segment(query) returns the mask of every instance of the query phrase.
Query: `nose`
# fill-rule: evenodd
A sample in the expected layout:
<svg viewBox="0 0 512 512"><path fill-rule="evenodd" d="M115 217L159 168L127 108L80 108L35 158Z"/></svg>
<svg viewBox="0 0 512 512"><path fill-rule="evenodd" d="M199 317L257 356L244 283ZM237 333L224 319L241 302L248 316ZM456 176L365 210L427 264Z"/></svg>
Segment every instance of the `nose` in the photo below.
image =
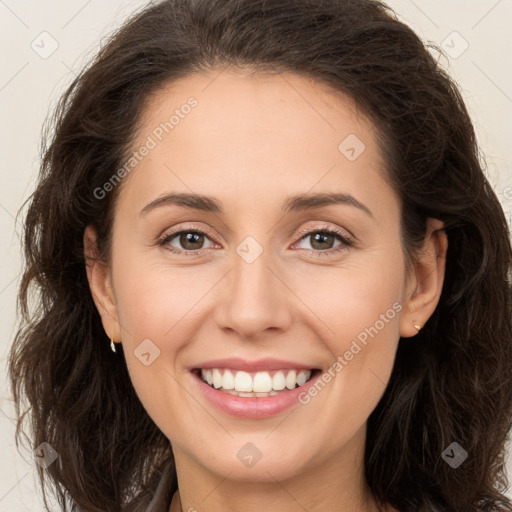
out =
<svg viewBox="0 0 512 512"><path fill-rule="evenodd" d="M214 318L219 328L236 332L242 339L255 339L271 332L284 331L290 327L292 319L292 304L293 294L287 286L285 277L278 269L278 264L273 266L265 250L255 261L249 263L237 254L234 255L234 267L224 278L221 289L221 296L215 310Z"/></svg>

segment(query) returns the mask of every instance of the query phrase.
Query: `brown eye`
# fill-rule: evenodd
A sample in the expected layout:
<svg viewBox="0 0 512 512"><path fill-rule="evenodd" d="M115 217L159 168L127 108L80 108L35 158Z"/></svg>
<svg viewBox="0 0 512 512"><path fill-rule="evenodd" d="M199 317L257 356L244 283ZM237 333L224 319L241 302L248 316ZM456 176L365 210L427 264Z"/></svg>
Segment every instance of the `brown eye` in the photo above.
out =
<svg viewBox="0 0 512 512"><path fill-rule="evenodd" d="M312 247L319 250L323 250L332 248L335 241L335 237L329 233L323 232L313 233L307 236L310 237Z"/></svg>
<svg viewBox="0 0 512 512"><path fill-rule="evenodd" d="M196 255L201 254L203 250L210 249L213 245L210 240L210 246L205 247L205 241L210 239L206 233L198 230L180 230L166 235L159 241L159 245L163 246L171 252L179 254L185 254Z"/></svg>
<svg viewBox="0 0 512 512"><path fill-rule="evenodd" d="M182 247L186 250L194 250L201 249L204 242L204 235L197 232L183 232L179 236L179 241Z"/></svg>
<svg viewBox="0 0 512 512"><path fill-rule="evenodd" d="M354 245L354 242L344 234L336 230L330 229L319 229L307 232L301 236L299 244L309 239L310 247L305 249L318 253L334 253L338 251L346 249Z"/></svg>

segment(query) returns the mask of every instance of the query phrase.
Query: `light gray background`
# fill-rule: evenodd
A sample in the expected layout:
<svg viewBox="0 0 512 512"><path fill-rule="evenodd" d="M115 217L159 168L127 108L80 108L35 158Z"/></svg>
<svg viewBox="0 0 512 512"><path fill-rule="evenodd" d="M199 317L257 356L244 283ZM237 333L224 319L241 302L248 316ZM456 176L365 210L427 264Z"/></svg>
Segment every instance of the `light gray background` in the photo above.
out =
<svg viewBox="0 0 512 512"><path fill-rule="evenodd" d="M22 202L32 190L38 173L40 132L45 115L88 58L96 52L102 39L116 28L131 13L147 4L140 0L56 0L50 1L0 0L0 97L1 119L0 130L1 152L0 215L0 350L2 378L0 392L0 512L42 512L41 498L30 453L18 454L14 442L13 409L6 377L6 359L16 326L15 297L20 277L20 242L21 224L16 225L14 218ZM495 187L509 218L512 207L512 136L509 120L512 116L512 74L509 55L512 44L512 0L388 0L388 4L426 41L432 41L442 45L449 56L440 60L460 86L476 127L480 144L486 157L489 178ZM58 46L50 56L53 46Z"/></svg>

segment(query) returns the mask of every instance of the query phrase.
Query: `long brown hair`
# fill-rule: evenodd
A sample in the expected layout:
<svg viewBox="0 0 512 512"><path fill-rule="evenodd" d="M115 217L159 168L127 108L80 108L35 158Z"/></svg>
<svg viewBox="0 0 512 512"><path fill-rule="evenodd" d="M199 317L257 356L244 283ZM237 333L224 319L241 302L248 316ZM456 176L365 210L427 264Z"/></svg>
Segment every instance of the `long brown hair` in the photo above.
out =
<svg viewBox="0 0 512 512"><path fill-rule="evenodd" d="M9 369L18 417L17 441L26 427L32 449L46 441L60 454L56 462L40 472L41 484L50 486L63 510L112 511L145 510L163 470L173 462L169 441L151 420L134 392L122 353L113 355L92 298L85 272L83 233L88 224L97 230L99 248L107 259L117 187L100 199L93 192L104 185L125 163L147 97L169 82L198 71L236 65L265 70L290 71L315 78L352 97L377 128L390 179L402 199L403 248L409 256L421 245L428 216L443 220L449 240L445 283L439 305L424 329L413 339L400 340L395 365L385 394L369 418L365 457L365 475L369 488L379 500L405 512L456 512L512 510L512 503L502 494L505 488L504 447L512 416L512 329L510 271L512 255L505 215L483 172L473 127L458 89L417 36L384 5L374 0L169 0L151 4L128 20L66 91L46 126L40 179L28 202L23 243L26 265L18 296L21 321L10 355ZM454 470L441 455L455 441L469 454L467 460Z"/></svg>

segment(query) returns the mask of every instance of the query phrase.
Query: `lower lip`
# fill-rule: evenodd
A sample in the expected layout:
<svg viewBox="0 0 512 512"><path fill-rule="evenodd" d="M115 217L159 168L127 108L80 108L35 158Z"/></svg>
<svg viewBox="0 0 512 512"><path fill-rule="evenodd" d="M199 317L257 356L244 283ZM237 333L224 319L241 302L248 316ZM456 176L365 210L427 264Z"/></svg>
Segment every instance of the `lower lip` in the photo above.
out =
<svg viewBox="0 0 512 512"><path fill-rule="evenodd" d="M200 378L197 374L190 372L194 381L204 395L211 403L224 412L236 417L252 419L260 419L276 415L286 410L295 404L299 404L298 398L300 394L307 392L308 388L313 385L316 380L321 374L320 372L303 385L292 390L278 392L277 395L265 397L239 397L223 392L211 387Z"/></svg>

